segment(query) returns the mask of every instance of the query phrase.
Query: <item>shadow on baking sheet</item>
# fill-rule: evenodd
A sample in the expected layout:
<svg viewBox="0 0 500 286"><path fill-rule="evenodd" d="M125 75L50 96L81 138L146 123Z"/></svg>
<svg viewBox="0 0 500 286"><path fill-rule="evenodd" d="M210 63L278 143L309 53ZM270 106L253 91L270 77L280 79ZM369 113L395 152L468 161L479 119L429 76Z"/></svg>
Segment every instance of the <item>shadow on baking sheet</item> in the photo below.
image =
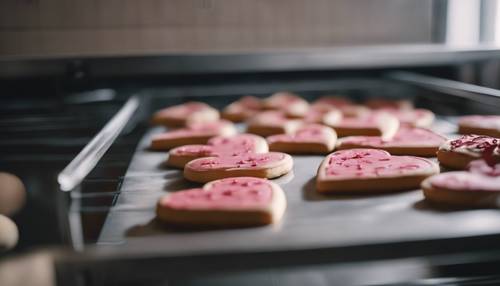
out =
<svg viewBox="0 0 500 286"><path fill-rule="evenodd" d="M203 184L202 184L191 182L187 180L182 177L176 176L167 176L169 175L165 176L166 181L163 187L163 190L168 192L184 190L194 188L199 188L203 186Z"/></svg>
<svg viewBox="0 0 500 286"><path fill-rule="evenodd" d="M413 208L420 211L437 212L456 212L473 211L479 209L483 209L481 208L463 208L452 206L443 205L437 204L430 202L425 199L423 199L418 201L413 204Z"/></svg>
<svg viewBox="0 0 500 286"><path fill-rule="evenodd" d="M364 199L374 197L379 197L389 194L387 193L381 193L371 194L367 193L347 194L321 194L316 191L315 182L315 177L309 180L302 188L303 198L308 201L312 201L335 200L351 200Z"/></svg>
<svg viewBox="0 0 500 286"><path fill-rule="evenodd" d="M226 227L193 226L170 225L165 223L155 218L146 223L147 224L136 225L126 230L125 235L128 237L139 237L150 236L168 233L190 233L214 231L223 231L243 229L249 229L259 227L267 227L263 226Z"/></svg>

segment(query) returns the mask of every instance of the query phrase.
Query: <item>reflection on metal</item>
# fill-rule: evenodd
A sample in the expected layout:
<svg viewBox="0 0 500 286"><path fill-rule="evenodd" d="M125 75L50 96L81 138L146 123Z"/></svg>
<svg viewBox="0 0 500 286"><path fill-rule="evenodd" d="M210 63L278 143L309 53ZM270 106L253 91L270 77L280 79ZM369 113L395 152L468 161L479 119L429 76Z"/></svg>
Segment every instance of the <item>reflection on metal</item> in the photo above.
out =
<svg viewBox="0 0 500 286"><path fill-rule="evenodd" d="M387 74L387 77L395 80L420 86L433 90L441 92L484 104L500 106L500 90L456 81L429 76L408 72L395 72Z"/></svg>
<svg viewBox="0 0 500 286"><path fill-rule="evenodd" d="M122 108L104 127L85 147L58 176L58 182L62 191L69 191L79 184L96 165L126 125L139 106L139 98L135 96L130 98Z"/></svg>
<svg viewBox="0 0 500 286"><path fill-rule="evenodd" d="M75 94L67 95L64 99L67 103L74 104L80 104L100 102L110 101L114 100L116 96L116 92L111 89L101 89L85 92L80 92Z"/></svg>
<svg viewBox="0 0 500 286"><path fill-rule="evenodd" d="M411 45L361 46L328 48L273 50L256 52L220 53L171 54L144 56L126 56L103 58L85 58L80 60L84 61L90 76L97 78L108 76L137 76L202 73L253 72L276 71L274 72L293 71L378 68L450 65L488 60L500 57L500 50L498 46L486 45L477 45L466 47L459 47L442 44L431 44ZM0 78L10 78L28 76L66 76L66 65L71 63L72 59L25 59L5 58L0 60Z"/></svg>

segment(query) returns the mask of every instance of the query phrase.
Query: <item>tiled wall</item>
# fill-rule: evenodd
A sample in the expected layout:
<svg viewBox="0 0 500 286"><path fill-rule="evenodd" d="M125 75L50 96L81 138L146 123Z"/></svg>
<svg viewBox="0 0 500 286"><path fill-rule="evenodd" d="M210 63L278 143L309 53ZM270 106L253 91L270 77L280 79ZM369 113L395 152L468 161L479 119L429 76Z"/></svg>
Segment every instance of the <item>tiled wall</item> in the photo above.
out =
<svg viewBox="0 0 500 286"><path fill-rule="evenodd" d="M0 0L0 56L26 56L97 55L223 51L232 51L285 48L326 47L334 45L388 43L429 42L431 38L432 0L373 0L369 1L347 0L65 0Z"/></svg>

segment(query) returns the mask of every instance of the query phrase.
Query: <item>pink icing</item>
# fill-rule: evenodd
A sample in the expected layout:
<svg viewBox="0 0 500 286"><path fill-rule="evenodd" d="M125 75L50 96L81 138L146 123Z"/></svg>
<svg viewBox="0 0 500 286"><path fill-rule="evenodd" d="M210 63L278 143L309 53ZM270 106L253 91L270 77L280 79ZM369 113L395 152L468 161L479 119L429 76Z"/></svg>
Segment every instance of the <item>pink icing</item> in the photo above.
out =
<svg viewBox="0 0 500 286"><path fill-rule="evenodd" d="M198 131L220 130L229 126L232 126L232 123L226 120L218 120L220 121L208 122L201 122L189 123L187 127L188 129Z"/></svg>
<svg viewBox="0 0 500 286"><path fill-rule="evenodd" d="M265 111L267 112L262 112L258 114L252 119L252 123L262 124L266 125L275 126L280 126L290 121L285 115L282 111Z"/></svg>
<svg viewBox="0 0 500 286"><path fill-rule="evenodd" d="M216 181L211 184L208 189L192 189L173 193L160 202L162 206L178 209L234 209L257 208L268 206L272 200L272 186L265 180L256 178L244 177L235 177Z"/></svg>
<svg viewBox="0 0 500 286"><path fill-rule="evenodd" d="M174 154L180 156L195 156L200 157L217 156L214 152L214 148L213 146L205 145L184 145L171 150L171 154Z"/></svg>
<svg viewBox="0 0 500 286"><path fill-rule="evenodd" d="M500 131L500 115L490 115L486 116L480 115L473 115L469 116L464 116L460 118L459 123L459 124L475 126L475 127L491 129L499 129Z"/></svg>
<svg viewBox="0 0 500 286"><path fill-rule="evenodd" d="M365 116L361 117L345 117L337 124L334 126L341 128L378 128L379 126L374 116Z"/></svg>
<svg viewBox="0 0 500 286"><path fill-rule="evenodd" d="M371 149L352 149L346 150L338 151L330 155L325 159L327 163L323 170L323 175L336 178L350 178L354 177L367 178L372 178L388 176L397 176L414 173L423 170L427 170L433 167L432 162L426 159L412 156L392 156L387 152L381 150Z"/></svg>
<svg viewBox="0 0 500 286"><path fill-rule="evenodd" d="M267 137L267 141L270 143L281 142L323 142L326 138L326 134L325 127L321 125L311 124L313 125L308 125L299 129L298 131L293 134L283 134L275 135Z"/></svg>
<svg viewBox="0 0 500 286"><path fill-rule="evenodd" d="M334 107L343 107L352 105L352 102L349 100L345 98L339 97L325 96L327 97L322 97L317 100L312 104L315 105L328 105Z"/></svg>
<svg viewBox="0 0 500 286"><path fill-rule="evenodd" d="M237 156L228 156L214 157L202 158L194 160L188 163L185 168L187 168L199 171L207 170L226 169L238 168L251 169L255 169L264 168L273 164L281 161L285 158L286 154L277 152L268 152L270 153L250 154L252 153L245 154L241 154Z"/></svg>
<svg viewBox="0 0 500 286"><path fill-rule="evenodd" d="M500 139L495 138L487 136L479 135L464 135L459 138L451 141L450 142L450 150L461 149L466 149L472 152L477 152L479 153L492 146L498 146L500 143Z"/></svg>
<svg viewBox="0 0 500 286"><path fill-rule="evenodd" d="M403 124L413 124L417 123L421 120L433 115L432 114L429 110L423 109L415 109L411 110L397 109L396 109L387 108L382 110L393 115Z"/></svg>
<svg viewBox="0 0 500 286"><path fill-rule="evenodd" d="M189 102L187 103L170 107L163 109L158 112L159 115L165 115L170 117L174 117L183 118L188 116L196 112L197 112L210 109L210 108L207 104L199 102Z"/></svg>
<svg viewBox="0 0 500 286"><path fill-rule="evenodd" d="M324 115L330 111L335 110L335 108L331 106L325 105L312 105L310 109L308 110L303 119L304 122L311 123L321 123L323 119Z"/></svg>
<svg viewBox="0 0 500 286"><path fill-rule="evenodd" d="M445 142L446 138L427 129L419 128L400 128L391 140L385 141L379 136L355 136L347 137L342 140L343 144L352 144L375 148L380 147L390 147L397 146L395 147L406 146L434 146L438 147Z"/></svg>
<svg viewBox="0 0 500 286"><path fill-rule="evenodd" d="M198 136L204 137L206 136L210 137L219 135L223 129L228 127L233 124L229 122L224 120L220 120L222 121L203 123L195 123L189 124L187 128L177 129L171 130L154 136L152 140L159 140L179 138Z"/></svg>
<svg viewBox="0 0 500 286"><path fill-rule="evenodd" d="M492 164L488 164L488 162L484 160L475 160L471 162L470 162L467 168L472 173L482 174L483 175L496 177L500 177L500 162L499 162Z"/></svg>
<svg viewBox="0 0 500 286"><path fill-rule="evenodd" d="M155 135L152 140L162 140L178 138L192 137L196 136L205 137L215 136L219 134L219 130L200 130L180 129L176 129L178 130L174 130Z"/></svg>
<svg viewBox="0 0 500 286"><path fill-rule="evenodd" d="M262 107L261 100L258 98L251 96L245 96L238 100L237 103L243 107L257 110L261 108Z"/></svg>
<svg viewBox="0 0 500 286"><path fill-rule="evenodd" d="M412 106L411 102L404 100L395 100L379 98L374 98L376 99L371 99L367 101L366 100L366 105L373 109L408 109L412 108Z"/></svg>
<svg viewBox="0 0 500 286"><path fill-rule="evenodd" d="M500 177L488 176L483 175L476 173L466 172L463 171L459 172L452 172L444 173L431 177L430 182L431 185L436 188L446 189L458 191L477 191L500 192Z"/></svg>
<svg viewBox="0 0 500 286"><path fill-rule="evenodd" d="M234 102L227 106L224 112L229 113L241 113L247 116L250 116L254 114L259 111L262 107L261 101L257 98L252 96L246 96Z"/></svg>
<svg viewBox="0 0 500 286"><path fill-rule="evenodd" d="M267 99L269 104L278 108L284 108L283 104L286 104L303 102L304 100L298 96L292 93L286 92L279 92L274 94L269 98Z"/></svg>
<svg viewBox="0 0 500 286"><path fill-rule="evenodd" d="M257 147L256 142L259 137L249 134L241 134L231 137L216 137L209 140L207 145L186 145L173 149L171 152L177 155L182 155L202 157L221 156L235 156L244 153L251 153L256 152Z"/></svg>

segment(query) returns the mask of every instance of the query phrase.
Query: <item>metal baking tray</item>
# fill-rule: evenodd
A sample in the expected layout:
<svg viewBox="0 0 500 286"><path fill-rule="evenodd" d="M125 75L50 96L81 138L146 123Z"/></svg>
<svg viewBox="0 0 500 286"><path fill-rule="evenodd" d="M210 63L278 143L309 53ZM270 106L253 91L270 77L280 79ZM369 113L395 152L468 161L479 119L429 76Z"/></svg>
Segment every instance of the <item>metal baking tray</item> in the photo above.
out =
<svg viewBox="0 0 500 286"><path fill-rule="evenodd" d="M166 168L161 165L167 159L167 152L148 151L151 135L163 131L159 126L147 130L139 143L121 184L120 192L107 217L96 245L87 249L86 255L99 258L96 263L87 266L96 278L106 280L106 272L99 267L105 266L106 271L139 267L143 271L133 272L135 276L150 278L156 275L187 275L191 272L211 272L272 267L431 255L447 252L469 251L493 248L499 249L500 227L500 210L470 210L436 209L425 203L421 190L377 195L321 195L314 190L314 182L317 169L324 156L293 156L294 164L293 172L274 180L286 191L287 209L282 221L275 225L251 228L207 230L181 230L171 228L155 220L155 206L158 199L163 194L201 185L185 181L180 170ZM433 128L437 131L452 136L456 128L454 124L455 117L449 113L449 100L468 106L466 111L477 112L485 102L499 104L498 90L469 89L470 85L456 87L457 82L404 73L387 74L385 80L394 81L411 88L417 94L431 96L416 100L439 114ZM237 128L245 130L241 123ZM490 113L486 106L483 112Z"/></svg>

